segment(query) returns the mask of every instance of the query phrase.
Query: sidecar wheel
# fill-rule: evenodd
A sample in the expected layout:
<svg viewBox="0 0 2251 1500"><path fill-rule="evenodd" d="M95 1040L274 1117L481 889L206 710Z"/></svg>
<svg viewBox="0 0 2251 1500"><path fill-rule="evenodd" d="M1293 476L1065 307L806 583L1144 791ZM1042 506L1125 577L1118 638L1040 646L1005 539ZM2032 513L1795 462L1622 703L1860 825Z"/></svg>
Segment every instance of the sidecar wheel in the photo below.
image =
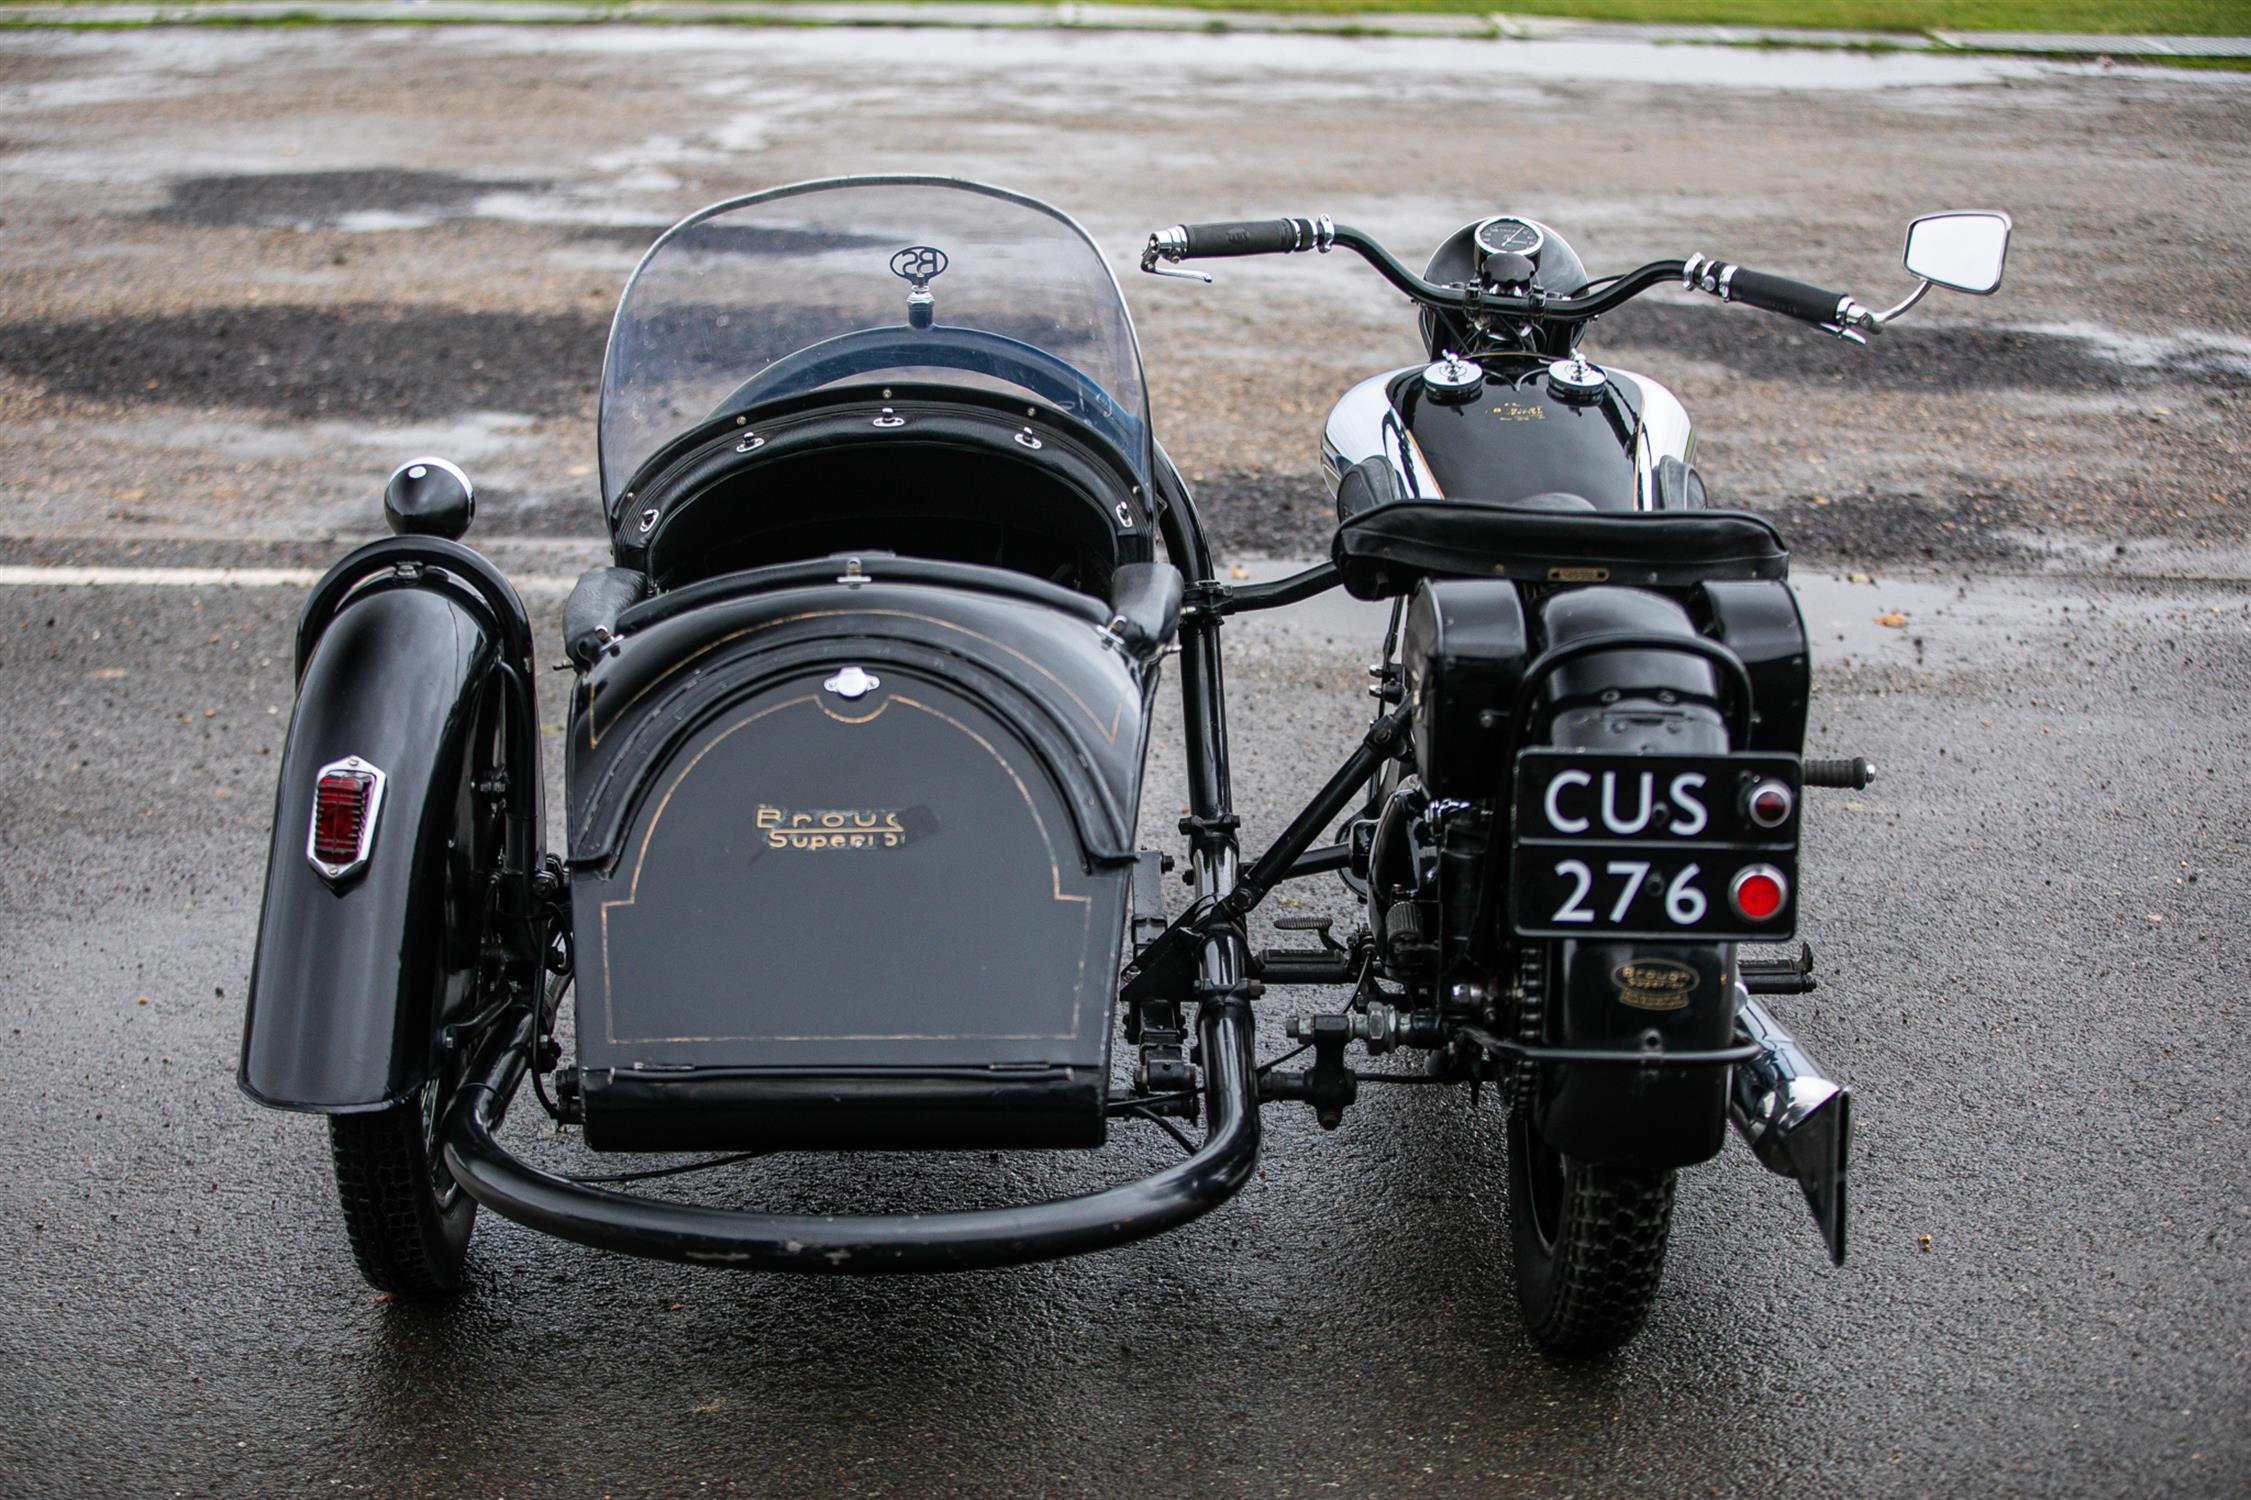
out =
<svg viewBox="0 0 2251 1500"><path fill-rule="evenodd" d="M1529 1333L1542 1348L1557 1355L1589 1356L1607 1353L1626 1343L1642 1326L1660 1285L1675 1190L1675 1174L1575 1161L1549 1148L1532 1129L1528 1111L1513 1110L1508 1123L1509 1197L1518 1299Z"/></svg>
<svg viewBox="0 0 2251 1500"><path fill-rule="evenodd" d="M432 1297L458 1290L477 1205L448 1175L436 1148L437 1084L433 1081L420 1096L376 1113L330 1117L332 1156L345 1225L355 1260L369 1285L400 1297Z"/></svg>

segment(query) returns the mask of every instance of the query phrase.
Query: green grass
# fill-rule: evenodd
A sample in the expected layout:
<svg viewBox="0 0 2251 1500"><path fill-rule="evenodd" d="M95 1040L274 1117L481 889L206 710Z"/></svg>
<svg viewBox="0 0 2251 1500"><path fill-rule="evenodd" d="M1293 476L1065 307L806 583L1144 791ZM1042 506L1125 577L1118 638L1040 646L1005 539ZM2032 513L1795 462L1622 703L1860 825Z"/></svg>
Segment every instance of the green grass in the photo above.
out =
<svg viewBox="0 0 2251 1500"><path fill-rule="evenodd" d="M1464 12L1636 22L1906 32L1935 30L2204 35L2251 35L2251 0L1669 0L1246 0L1151 0L1200 7L1327 13L1402 11Z"/></svg>
<svg viewBox="0 0 2251 1500"><path fill-rule="evenodd" d="M1140 0L1201 8L1325 14L1400 12L1454 12L1655 23L1916 33L1933 30L2200 35L2251 35L2251 0ZM58 3L54 0L0 0L0 13L13 5ZM196 0L172 0L190 9Z"/></svg>

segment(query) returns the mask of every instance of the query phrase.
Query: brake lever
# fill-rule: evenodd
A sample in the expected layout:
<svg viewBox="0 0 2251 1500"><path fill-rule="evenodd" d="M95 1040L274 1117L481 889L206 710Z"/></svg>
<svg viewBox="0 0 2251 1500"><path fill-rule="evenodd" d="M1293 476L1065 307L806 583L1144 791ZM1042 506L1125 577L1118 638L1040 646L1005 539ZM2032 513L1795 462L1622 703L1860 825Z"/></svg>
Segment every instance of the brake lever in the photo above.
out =
<svg viewBox="0 0 2251 1500"><path fill-rule="evenodd" d="M1151 233L1140 259L1140 268L1144 273L1193 280L1208 284L1215 280L1210 274L1178 267L1175 263L1184 258L1187 251L1186 231L1180 226L1174 226Z"/></svg>

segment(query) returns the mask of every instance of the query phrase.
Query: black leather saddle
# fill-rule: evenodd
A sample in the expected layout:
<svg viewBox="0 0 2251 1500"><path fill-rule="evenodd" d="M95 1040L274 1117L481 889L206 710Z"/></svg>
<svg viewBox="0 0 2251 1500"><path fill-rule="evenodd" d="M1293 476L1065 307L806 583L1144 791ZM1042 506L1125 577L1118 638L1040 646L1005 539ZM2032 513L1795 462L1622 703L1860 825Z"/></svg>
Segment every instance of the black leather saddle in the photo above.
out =
<svg viewBox="0 0 2251 1500"><path fill-rule="evenodd" d="M1526 582L1607 583L1652 587L1689 587L1710 580L1786 579L1789 554L1773 524L1750 513L1722 510L1628 512L1595 510L1583 498L1558 494L1501 503L1470 499L1394 500L1351 514L1338 525L1331 552L1347 590L1357 598L1375 599L1407 594L1424 577L1503 577Z"/></svg>

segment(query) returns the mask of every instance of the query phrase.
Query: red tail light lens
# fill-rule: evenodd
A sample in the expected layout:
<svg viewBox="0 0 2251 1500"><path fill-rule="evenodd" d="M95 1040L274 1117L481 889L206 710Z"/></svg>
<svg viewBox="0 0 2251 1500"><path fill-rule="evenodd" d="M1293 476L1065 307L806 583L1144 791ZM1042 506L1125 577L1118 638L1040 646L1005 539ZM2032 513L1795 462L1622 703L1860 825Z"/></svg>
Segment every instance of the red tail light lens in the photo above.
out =
<svg viewBox="0 0 2251 1500"><path fill-rule="evenodd" d="M1789 819L1795 802L1787 785L1777 780L1764 780L1753 786L1746 796L1745 806L1751 821L1761 828L1773 829L1779 827Z"/></svg>
<svg viewBox="0 0 2251 1500"><path fill-rule="evenodd" d="M1748 921L1769 921L1780 913L1788 900L1788 882L1780 871L1769 865L1753 865L1739 872L1730 885L1730 899L1737 913Z"/></svg>
<svg viewBox="0 0 2251 1500"><path fill-rule="evenodd" d="M366 821L368 793L372 783L371 778L348 772L334 772L322 777L316 791L313 842L314 853L325 862L335 864L347 863L357 858Z"/></svg>
<svg viewBox="0 0 2251 1500"><path fill-rule="evenodd" d="M371 847L375 823L379 814L384 779L382 771L356 757L322 767L317 776L306 856L323 875L335 880L364 865Z"/></svg>

